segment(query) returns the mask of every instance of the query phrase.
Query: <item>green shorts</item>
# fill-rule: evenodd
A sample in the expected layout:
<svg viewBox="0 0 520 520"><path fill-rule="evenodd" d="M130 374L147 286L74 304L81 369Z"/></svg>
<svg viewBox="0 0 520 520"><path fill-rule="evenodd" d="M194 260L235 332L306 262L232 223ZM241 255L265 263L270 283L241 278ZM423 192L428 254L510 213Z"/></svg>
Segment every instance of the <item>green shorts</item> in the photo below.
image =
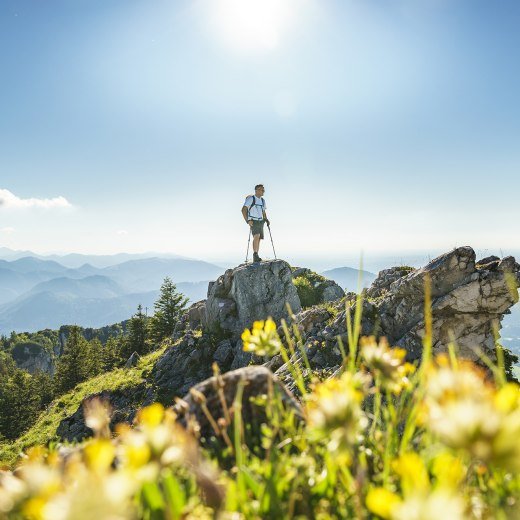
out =
<svg viewBox="0 0 520 520"><path fill-rule="evenodd" d="M253 224L251 229L253 237L254 236L259 234L260 235L260 239L264 239L263 226L264 228L264 220L253 220Z"/></svg>

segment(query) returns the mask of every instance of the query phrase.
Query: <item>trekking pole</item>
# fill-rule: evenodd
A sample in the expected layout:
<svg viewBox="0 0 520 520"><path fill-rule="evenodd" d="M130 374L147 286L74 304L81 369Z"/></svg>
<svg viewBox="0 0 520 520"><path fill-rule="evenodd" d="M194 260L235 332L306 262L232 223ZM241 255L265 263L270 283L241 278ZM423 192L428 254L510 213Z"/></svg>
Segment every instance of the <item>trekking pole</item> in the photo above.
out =
<svg viewBox="0 0 520 520"><path fill-rule="evenodd" d="M248 259L248 255L250 243L251 233L251 226L250 229L248 241L246 256L245 263L247 263Z"/></svg>
<svg viewBox="0 0 520 520"><path fill-rule="evenodd" d="M270 228L270 224L268 224L268 227L271 240L273 251L275 258L276 260L277 258L275 250L272 236Z"/></svg>

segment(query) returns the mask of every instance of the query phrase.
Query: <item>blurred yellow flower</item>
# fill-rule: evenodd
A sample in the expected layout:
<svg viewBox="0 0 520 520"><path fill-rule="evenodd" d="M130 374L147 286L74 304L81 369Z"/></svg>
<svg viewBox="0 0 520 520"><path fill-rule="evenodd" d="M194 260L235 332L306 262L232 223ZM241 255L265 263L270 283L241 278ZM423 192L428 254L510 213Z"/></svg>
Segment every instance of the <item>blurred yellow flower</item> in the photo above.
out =
<svg viewBox="0 0 520 520"><path fill-rule="evenodd" d="M407 498L401 504L397 504L392 511L391 520L437 520L441 519L450 520L467 520L466 509L465 504L462 498L445 490L440 490L425 494L415 494Z"/></svg>
<svg viewBox="0 0 520 520"><path fill-rule="evenodd" d="M241 336L243 344L243 350L247 352L251 352L258 356L267 356L271 357L279 353L282 345L276 329L276 325L272 318L268 318L267 320L255 321L251 330L245 329Z"/></svg>
<svg viewBox="0 0 520 520"><path fill-rule="evenodd" d="M112 442L107 439L96 439L86 444L84 448L84 454L85 460L89 468L96 472L106 472L110 467L114 459L115 453L115 448Z"/></svg>
<svg viewBox="0 0 520 520"><path fill-rule="evenodd" d="M421 457L416 453L411 452L401 455L393 464L393 468L400 477L401 487L405 496L410 494L413 492L425 492L429 489L430 484L427 470Z"/></svg>
<svg viewBox="0 0 520 520"><path fill-rule="evenodd" d="M349 372L345 372L339 377L334 377L314 386L313 390L307 399L306 407L310 431L319 436L329 437L329 448L335 449L344 444L352 444L357 441L358 436L368 423L367 417L361 409L361 403L367 390L370 379L366 374L360 373L353 375Z"/></svg>
<svg viewBox="0 0 520 520"><path fill-rule="evenodd" d="M385 488L372 488L368 493L366 499L366 507L373 513L386 520L392 519L392 512L395 510L396 506L402 502L401 498L387 489Z"/></svg>
<svg viewBox="0 0 520 520"><path fill-rule="evenodd" d="M452 368L448 366L432 367L427 375L425 402L427 426L443 443L451 448L464 450L480 461L520 472L520 445L517 441L520 436L520 401L516 385L506 385L498 391L484 379L484 374L470 363L460 363L458 368Z"/></svg>
<svg viewBox="0 0 520 520"><path fill-rule="evenodd" d="M383 337L377 342L375 336L365 337L360 338L361 354L365 364L378 382L386 389L397 394L404 388L409 385L408 375L414 372L415 368L412 364L404 362L406 354L406 350L397 347L391 348L387 340Z"/></svg>
<svg viewBox="0 0 520 520"><path fill-rule="evenodd" d="M432 473L436 478L436 486L445 487L452 489L456 489L464 478L466 474L467 469L462 462L460 458L453 455L447 452L442 452L435 457L432 464Z"/></svg>
<svg viewBox="0 0 520 520"><path fill-rule="evenodd" d="M139 425L152 428L160 424L163 419L164 413L164 407L159 403L156 402L139 410L137 417L137 421Z"/></svg>

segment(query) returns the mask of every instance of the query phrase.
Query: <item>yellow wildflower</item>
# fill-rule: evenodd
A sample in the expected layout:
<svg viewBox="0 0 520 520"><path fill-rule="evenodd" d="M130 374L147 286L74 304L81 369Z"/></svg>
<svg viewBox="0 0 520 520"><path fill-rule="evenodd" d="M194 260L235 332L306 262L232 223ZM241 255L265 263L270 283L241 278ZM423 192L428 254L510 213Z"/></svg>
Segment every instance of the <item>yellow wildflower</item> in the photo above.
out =
<svg viewBox="0 0 520 520"><path fill-rule="evenodd" d="M243 343L243 350L247 352L251 352L259 356L267 356L271 357L279 353L282 344L278 335L275 322L269 317L267 320L255 321L251 330L245 329L241 336Z"/></svg>
<svg viewBox="0 0 520 520"><path fill-rule="evenodd" d="M401 498L387 489L385 488L373 488L367 493L366 504L367 508L373 513L386 520L390 520L392 517L392 512L395 510L396 506L402 502Z"/></svg>
<svg viewBox="0 0 520 520"><path fill-rule="evenodd" d="M373 375L377 382L378 380L383 388L387 389L397 394L405 387L409 385L408 375L414 371L415 367L409 363L405 363L406 350L397 347L391 348L384 337L377 343L374 336L360 338L361 355L366 365Z"/></svg>
<svg viewBox="0 0 520 520"><path fill-rule="evenodd" d="M409 495L413 492L425 492L429 489L430 485L428 473L422 459L418 454L412 452L401 455L393 464L394 469L399 476L401 481L401 487L405 495Z"/></svg>
<svg viewBox="0 0 520 520"><path fill-rule="evenodd" d="M361 408L361 404L370 379L365 375L358 373L353 376L350 372L346 372L337 378L332 378L316 385L308 398L307 405L307 411L309 427L314 434L330 438L329 448L335 449L344 444L352 444L357 441L357 437L367 425L368 421Z"/></svg>

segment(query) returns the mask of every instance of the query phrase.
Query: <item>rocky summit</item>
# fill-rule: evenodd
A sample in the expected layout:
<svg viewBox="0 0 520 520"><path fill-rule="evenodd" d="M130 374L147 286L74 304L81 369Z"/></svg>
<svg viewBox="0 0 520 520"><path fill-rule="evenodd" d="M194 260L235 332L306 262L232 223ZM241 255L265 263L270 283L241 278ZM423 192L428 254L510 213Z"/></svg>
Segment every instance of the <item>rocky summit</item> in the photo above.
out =
<svg viewBox="0 0 520 520"><path fill-rule="evenodd" d="M296 313L301 310L301 304L295 287L292 281L293 277L290 265L281 259L250 264L243 264L234 269L229 269L214 282L209 284L208 293L203 321L204 328L208 330L223 330L234 335L239 334L254 321L270 316L277 321L288 316L287 304Z"/></svg>
<svg viewBox="0 0 520 520"><path fill-rule="evenodd" d="M347 340L346 312L355 313L356 295L352 292L344 296L342 290L326 283L327 291L319 291L323 298L320 304L303 309L293 280L295 271L298 277L306 274L300 270L294 270L282 259L255 264L241 265L228 271L209 286L207 299L191 306L184 315L175 333L175 343L159 357L150 373L150 385L146 401L157 400L171 405L175 397L189 396L190 388L200 383L198 388L208 399L214 385L210 382L201 383L212 376L212 365L216 362L222 374L239 368L226 379L229 393L240 378L264 377L267 369L276 374L277 385L287 384L290 389L294 389L294 381L280 357L270 359L252 358L243 352L240 335L245 327L251 327L253 321L271 317L277 321L288 318L287 303L294 313L291 318L298 327L312 368L332 374L342 362L337 337ZM461 357L476 359L483 353L495 360L495 337L503 317L518 300L518 288L520 284L520 265L511 257L490 257L477 261L472 247L461 247L440 256L420 269L399 266L381 271L371 286L364 291L361 329L363 335L386 336L391 344L404 347L410 360L420 359L424 332L424 289L427 279L431 286L433 326L433 353L445 352L450 342L454 342ZM64 437L70 439L76 431L84 434L85 429L72 423L82 420L82 413L66 419L61 431L68 432ZM244 367L252 364L265 365L264 371L256 372ZM143 402L143 389L139 388L135 398L136 407ZM124 401L125 416L131 417L131 403ZM339 298L330 302L332 293Z"/></svg>

